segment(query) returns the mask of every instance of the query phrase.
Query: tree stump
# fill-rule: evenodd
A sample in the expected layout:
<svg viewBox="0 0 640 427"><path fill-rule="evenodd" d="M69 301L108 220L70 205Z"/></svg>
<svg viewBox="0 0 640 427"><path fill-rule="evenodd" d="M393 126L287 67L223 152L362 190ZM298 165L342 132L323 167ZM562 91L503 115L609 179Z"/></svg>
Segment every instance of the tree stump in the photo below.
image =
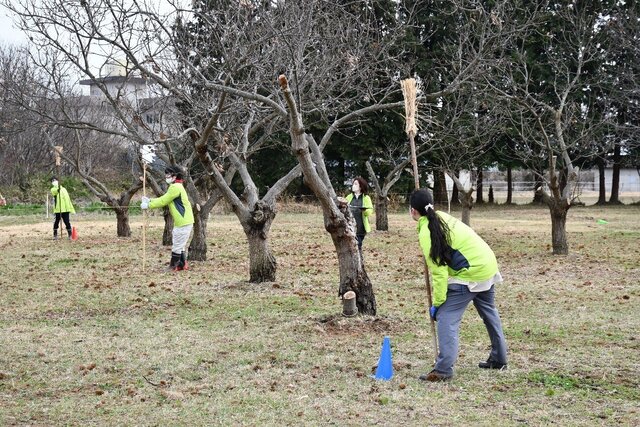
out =
<svg viewBox="0 0 640 427"><path fill-rule="evenodd" d="M343 308L343 316L348 317L353 317L357 315L358 311L356 304L356 295L354 291L349 291L344 294L342 298Z"/></svg>

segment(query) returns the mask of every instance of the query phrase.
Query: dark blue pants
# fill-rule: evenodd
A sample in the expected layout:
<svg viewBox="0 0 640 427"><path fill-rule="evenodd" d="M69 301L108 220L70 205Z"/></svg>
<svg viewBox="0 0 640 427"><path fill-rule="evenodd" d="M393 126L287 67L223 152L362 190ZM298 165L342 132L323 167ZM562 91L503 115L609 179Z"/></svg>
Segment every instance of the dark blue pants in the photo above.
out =
<svg viewBox="0 0 640 427"><path fill-rule="evenodd" d="M362 244L364 239L366 235L364 234L357 234L356 236L357 240L358 248L361 252L362 249Z"/></svg>
<svg viewBox="0 0 640 427"><path fill-rule="evenodd" d="M434 370L446 375L453 375L453 366L458 357L459 337L459 327L462 317L469 302L473 301L475 308L484 322L491 341L491 350L489 358L495 362L507 364L507 348L500 318L494 302L495 293L493 285L488 291L471 293L466 285L451 284L448 288L446 301L439 308L437 314L437 324L439 351Z"/></svg>

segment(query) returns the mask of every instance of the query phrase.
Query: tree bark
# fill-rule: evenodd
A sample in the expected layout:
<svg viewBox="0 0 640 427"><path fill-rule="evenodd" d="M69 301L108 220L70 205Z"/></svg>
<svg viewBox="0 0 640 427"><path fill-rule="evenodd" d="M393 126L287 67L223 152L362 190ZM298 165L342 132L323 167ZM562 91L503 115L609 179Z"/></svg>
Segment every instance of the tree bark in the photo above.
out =
<svg viewBox="0 0 640 427"><path fill-rule="evenodd" d="M476 204L482 204L484 203L483 190L483 173L482 169L479 168L477 173L476 188Z"/></svg>
<svg viewBox="0 0 640 427"><path fill-rule="evenodd" d="M549 204L552 226L552 246L554 255L568 255L568 246L566 228L566 222L569 205L564 201L557 203L553 201Z"/></svg>
<svg viewBox="0 0 640 427"><path fill-rule="evenodd" d="M446 187L446 183L445 174L443 170L434 171L434 187L433 191L434 203L441 206L448 206L448 193Z"/></svg>
<svg viewBox="0 0 640 427"><path fill-rule="evenodd" d="M386 195L377 194L376 197L375 211L376 219L376 230L381 231L388 231L388 200Z"/></svg>
<svg viewBox="0 0 640 427"><path fill-rule="evenodd" d="M198 261L207 261L207 244L206 240L207 236L207 223L209 215L209 212L204 212L195 208L193 209L194 219L193 236L189 245L188 252L188 259Z"/></svg>
<svg viewBox="0 0 640 427"><path fill-rule="evenodd" d="M339 268L339 297L350 290L356 292L356 303L359 313L376 316L376 301L371 282L364 268L362 257L357 247L355 231L355 222L345 199L338 199L329 178L325 163L320 148L311 134L306 133L294 97L290 91L287 79L284 75L280 75L278 79L288 108L289 128L292 150L301 166L306 178L306 182L318 199L323 211L325 228L331 235L338 256ZM324 137L330 135L329 130ZM334 122L332 128L336 127ZM365 112L366 108L360 111Z"/></svg>
<svg viewBox="0 0 640 427"><path fill-rule="evenodd" d="M606 193L605 170L605 163L603 159L599 158L597 161L598 172L599 192L598 190L599 195L598 200L596 203L598 205L602 205L606 204Z"/></svg>
<svg viewBox="0 0 640 427"><path fill-rule="evenodd" d="M172 216L170 215L169 208L165 207L163 210L164 225L162 243L163 246L172 246L172 235L173 225L174 225Z"/></svg>
<svg viewBox="0 0 640 427"><path fill-rule="evenodd" d="M532 202L534 204L543 204L544 202L542 195L543 184L543 180L538 174L534 174L534 196Z"/></svg>
<svg viewBox="0 0 640 427"><path fill-rule="evenodd" d="M509 166L507 166L507 195L506 204L508 205L513 204L513 181L512 172L512 168L509 164Z"/></svg>
<svg viewBox="0 0 640 427"><path fill-rule="evenodd" d="M612 179L610 199L609 200L609 204L621 204L619 197L620 172L621 150L621 145L617 142L614 147L613 164Z"/></svg>
<svg viewBox="0 0 640 427"><path fill-rule="evenodd" d="M128 208L123 209L119 208L114 210L116 214L117 222L117 237L131 237L131 232L129 220L129 215Z"/></svg>
<svg viewBox="0 0 640 427"><path fill-rule="evenodd" d="M342 219L325 217L325 227L331 236L337 253L339 264L339 295L341 296L350 290L356 293L356 305L360 314L376 315L377 310L376 301L371 282L365 270L364 264L355 239L355 220L349 211L348 205L344 205L344 209L341 205L340 209L346 217Z"/></svg>
<svg viewBox="0 0 640 427"><path fill-rule="evenodd" d="M454 184L452 189L451 204L453 206L458 206L461 204L460 200L459 191L457 185Z"/></svg>
<svg viewBox="0 0 640 427"><path fill-rule="evenodd" d="M463 190L459 190L460 197L462 209L461 215L461 219L464 224L470 226L470 213L473 206L473 188L471 188L467 191Z"/></svg>
<svg viewBox="0 0 640 427"><path fill-rule="evenodd" d="M260 200L256 204L249 218L241 220L249 246L250 278L250 282L254 283L271 282L276 281L276 275L277 265L275 257L270 248L268 239L270 227L276 215L275 205L271 205Z"/></svg>

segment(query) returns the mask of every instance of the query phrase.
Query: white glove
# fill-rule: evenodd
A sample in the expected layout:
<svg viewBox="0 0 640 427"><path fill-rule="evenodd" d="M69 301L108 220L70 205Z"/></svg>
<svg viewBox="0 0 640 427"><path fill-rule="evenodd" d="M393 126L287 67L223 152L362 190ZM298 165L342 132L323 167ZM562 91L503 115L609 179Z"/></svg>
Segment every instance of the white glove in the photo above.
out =
<svg viewBox="0 0 640 427"><path fill-rule="evenodd" d="M146 197L143 196L142 199L140 207L144 210L144 209L148 209L149 207L150 198Z"/></svg>

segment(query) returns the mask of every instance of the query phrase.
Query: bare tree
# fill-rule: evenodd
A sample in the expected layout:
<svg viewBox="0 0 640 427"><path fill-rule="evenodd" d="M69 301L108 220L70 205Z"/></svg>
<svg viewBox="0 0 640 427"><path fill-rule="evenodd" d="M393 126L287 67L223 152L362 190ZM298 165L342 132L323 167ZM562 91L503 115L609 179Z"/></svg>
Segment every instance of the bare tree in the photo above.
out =
<svg viewBox="0 0 640 427"><path fill-rule="evenodd" d="M500 107L491 103L476 86L469 85L443 99L435 115L431 129L431 156L438 161L438 168L443 171L454 181L462 209L461 220L469 226L471 222L471 211L474 202L473 195L477 181L476 171L483 166L496 136L502 132ZM465 173L467 178L462 178Z"/></svg>
<svg viewBox="0 0 640 427"><path fill-rule="evenodd" d="M610 75L600 72L607 59L607 35L603 28L603 17L587 5L546 2L535 13L541 18L535 30L527 33L515 42L506 45L509 53L499 70L499 77L487 79L487 84L501 100L509 103L512 113L510 117L514 128L519 132L520 139L517 154L526 164L536 157L545 159L547 170L537 175L546 183L537 190L550 210L552 227L552 245L554 254L568 254L566 227L567 212L571 206L575 193L579 170L574 165L572 154L580 151L585 142L590 140L596 127L603 122L596 119L603 116L595 114L594 103L589 102L589 92L605 84ZM536 56L536 63L530 61L533 51L544 53ZM549 74L542 77L542 70Z"/></svg>
<svg viewBox="0 0 640 427"><path fill-rule="evenodd" d="M22 48L1 46L0 51L0 166L2 171L0 182L4 185L17 185L23 193L22 198L27 201L33 199L33 178L52 169L54 159L51 150L44 142L44 131L41 126L37 126L38 118L31 110L37 102L41 90L41 86L38 72L29 61L28 53ZM17 100L27 98L29 102L25 109Z"/></svg>
<svg viewBox="0 0 640 427"><path fill-rule="evenodd" d="M388 231L388 212L389 192L401 177L403 172L407 167L411 161L408 144L404 140L399 144L386 144L384 152L381 152L372 159L366 161L366 167L375 192L376 231ZM372 165L372 161L375 161L378 170L382 165L387 166L388 171L380 181ZM424 143L416 148L416 158L420 158L429 152L428 144Z"/></svg>

